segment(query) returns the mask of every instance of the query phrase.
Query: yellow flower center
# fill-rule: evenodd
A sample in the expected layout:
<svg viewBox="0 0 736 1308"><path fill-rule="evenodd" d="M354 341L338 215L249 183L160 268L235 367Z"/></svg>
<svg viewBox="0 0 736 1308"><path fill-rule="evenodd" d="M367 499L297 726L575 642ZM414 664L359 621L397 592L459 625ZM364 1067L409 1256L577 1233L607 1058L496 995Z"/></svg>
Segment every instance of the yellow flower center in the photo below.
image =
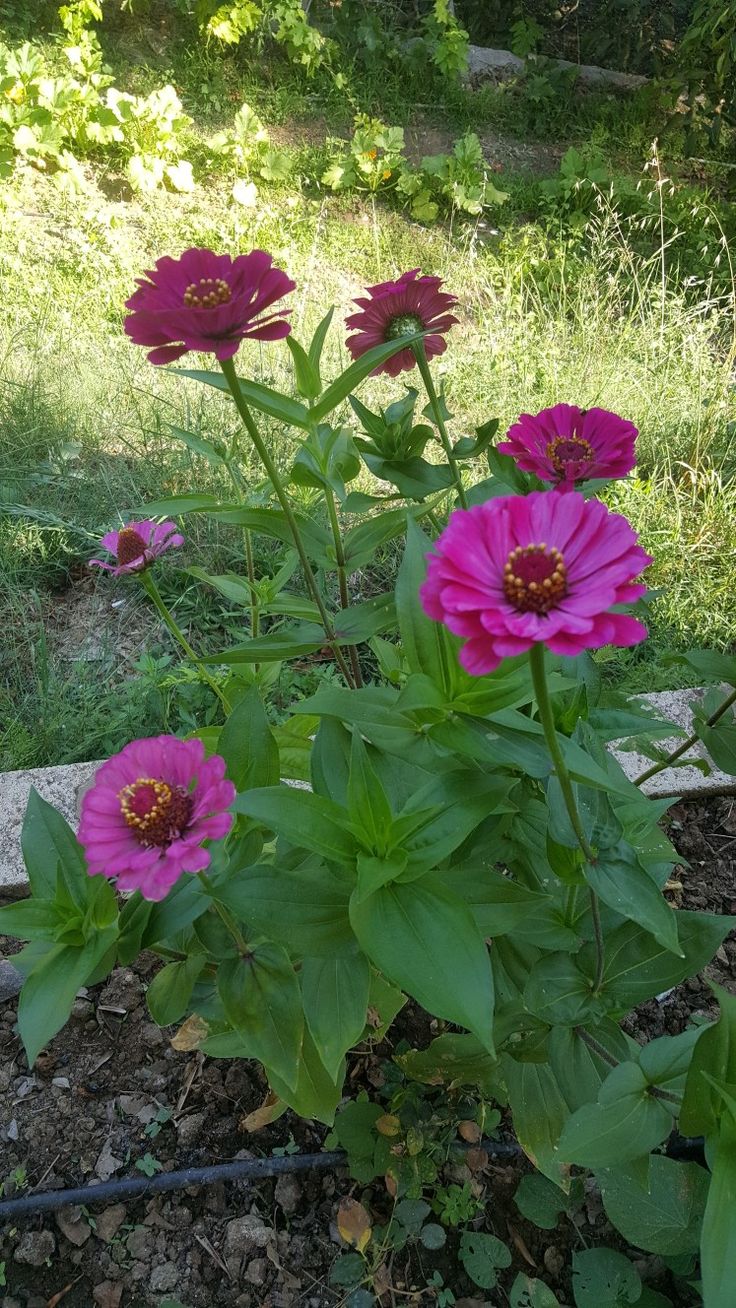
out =
<svg viewBox="0 0 736 1308"><path fill-rule="evenodd" d="M512 605L520 612L534 612L546 615L567 593L566 571L561 552L543 542L523 547L519 546L509 554L504 570L504 593Z"/></svg>
<svg viewBox="0 0 736 1308"><path fill-rule="evenodd" d="M146 846L164 846L180 836L186 827L191 814L192 798L183 787L170 785L164 781L143 777L122 788L118 795L122 815L140 843Z"/></svg>
<svg viewBox="0 0 736 1308"><path fill-rule="evenodd" d="M186 288L183 299L186 307L210 309L229 302L232 297L232 292L228 283L220 278L202 278L197 282L193 282Z"/></svg>
<svg viewBox="0 0 736 1308"><path fill-rule="evenodd" d="M586 440L576 437L557 437L547 444L546 454L560 476L567 477L568 463L578 463L582 461L591 461L594 457L594 451L591 445Z"/></svg>

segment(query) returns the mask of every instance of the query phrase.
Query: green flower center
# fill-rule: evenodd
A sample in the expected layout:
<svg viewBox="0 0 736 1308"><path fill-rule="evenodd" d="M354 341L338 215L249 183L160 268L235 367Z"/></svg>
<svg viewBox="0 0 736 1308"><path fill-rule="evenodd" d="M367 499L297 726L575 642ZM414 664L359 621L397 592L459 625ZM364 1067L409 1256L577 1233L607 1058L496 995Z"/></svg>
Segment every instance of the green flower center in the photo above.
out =
<svg viewBox="0 0 736 1308"><path fill-rule="evenodd" d="M399 338L416 334L424 329L424 324L416 315L410 314L404 314L396 317L391 320L388 325L385 336L386 341L394 340Z"/></svg>

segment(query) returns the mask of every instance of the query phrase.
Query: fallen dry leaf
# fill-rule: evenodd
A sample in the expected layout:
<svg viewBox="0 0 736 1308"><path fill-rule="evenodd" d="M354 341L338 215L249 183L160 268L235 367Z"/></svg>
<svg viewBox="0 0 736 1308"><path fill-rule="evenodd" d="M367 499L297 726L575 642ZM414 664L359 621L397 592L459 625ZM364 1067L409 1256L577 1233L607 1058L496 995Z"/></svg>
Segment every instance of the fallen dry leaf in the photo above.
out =
<svg viewBox="0 0 736 1308"><path fill-rule="evenodd" d="M533 1268L538 1268L538 1264L534 1259L529 1250L523 1238L510 1222L507 1222L507 1230L514 1244L518 1251L527 1263Z"/></svg>
<svg viewBox="0 0 736 1308"><path fill-rule="evenodd" d="M172 1049L181 1052L190 1052L197 1049L202 1040L206 1038L209 1032L208 1024L195 1013L190 1016L176 1031L170 1042Z"/></svg>
<svg viewBox="0 0 736 1308"><path fill-rule="evenodd" d="M481 1138L481 1133L480 1128L476 1122L472 1120L464 1120L459 1123L458 1127L458 1131L463 1140L471 1144L478 1144Z"/></svg>
<svg viewBox="0 0 736 1308"><path fill-rule="evenodd" d="M372 1234L372 1225L370 1215L361 1203L350 1198L344 1198L339 1205L337 1216L337 1229L344 1242L361 1253L367 1248Z"/></svg>
<svg viewBox="0 0 736 1308"><path fill-rule="evenodd" d="M397 1136L400 1132L401 1128L401 1124L399 1118L390 1114L385 1114L377 1119L375 1126L379 1134L389 1138Z"/></svg>
<svg viewBox="0 0 736 1308"><path fill-rule="evenodd" d="M277 1096L274 1092L270 1091L261 1106L241 1118L239 1124L240 1129L250 1133L257 1132L273 1122L285 1112L287 1107L286 1103Z"/></svg>
<svg viewBox="0 0 736 1308"><path fill-rule="evenodd" d="M465 1156L465 1162L469 1170L474 1173L484 1170L487 1166L489 1161L489 1156L486 1150L479 1148L474 1148L469 1150Z"/></svg>

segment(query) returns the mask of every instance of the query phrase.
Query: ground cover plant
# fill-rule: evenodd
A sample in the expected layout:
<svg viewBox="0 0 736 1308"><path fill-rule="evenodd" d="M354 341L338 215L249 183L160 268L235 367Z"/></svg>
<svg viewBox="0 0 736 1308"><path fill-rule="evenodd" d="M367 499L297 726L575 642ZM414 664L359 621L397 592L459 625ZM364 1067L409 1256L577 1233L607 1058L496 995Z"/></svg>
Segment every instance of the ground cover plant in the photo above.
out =
<svg viewBox="0 0 736 1308"><path fill-rule="evenodd" d="M32 793L22 835L32 897L0 911L0 928L29 942L16 959L27 976L18 1008L18 1028L31 1065L61 1026L79 990L150 949L164 960L147 989L148 1008L158 1024L183 1023L178 1039L212 1057L259 1060L269 1081L268 1121L286 1109L333 1126L359 1181L381 1176L397 1204L390 1238L440 1248L447 1227L462 1227L458 1257L476 1285L491 1290L512 1261L504 1242L475 1228L473 1189L436 1190L434 1224L423 1196L434 1169L402 1113L343 1101L347 1054L373 1029L387 1030L408 996L451 1028L405 1064L431 1082L472 1086L492 1108L465 1131L475 1146L505 1111L536 1172L517 1204L539 1215L565 1207L579 1168L597 1178L611 1223L633 1244L667 1258L677 1302L725 1308L731 1294L733 1149L732 995L716 987L717 1017L641 1045L622 1029L631 1009L700 971L721 945L734 918L675 908L667 897L678 855L657 823L670 804L645 798L639 785L682 757L689 740L667 755L656 744L673 729L602 685L589 651L647 640L645 571L652 562L625 516L608 508L598 494L635 467L637 428L612 411L561 404L519 418L500 442L495 417L460 436L432 369L459 323L460 302L439 278L412 271L366 288L346 322L349 365L328 380L323 359L334 310L300 343L289 319L296 282L262 249L234 257L193 247L177 258L162 256L126 301L125 332L155 366L227 396L238 418L225 444L177 430L229 476L229 497L197 489L158 501L102 538L94 566L139 585L219 704L217 719L186 734L136 739L102 765L83 801L77 837L53 808ZM223 592L242 614L238 642L205 656L193 648L156 584L161 559L183 548L187 520L203 513L242 529L244 573L191 570L197 581ZM732 657L693 651L682 658L698 673L735 687L706 697L693 726L718 766L734 771L736 668ZM572 1292L578 1308L592 1297L667 1305L617 1250L599 1248L574 1257ZM329 651L335 674L273 730L261 700L273 664ZM334 1282L370 1298L372 1218L358 1201L342 1203L337 1228L356 1253L341 1260ZM328 527L305 515L262 434L263 418L300 432L289 481L324 497ZM403 542L395 588L354 603L349 580L386 541ZM249 377L246 362L261 341L280 342L293 361L296 395ZM626 734L653 760L633 783L604 746ZM661 1154L675 1127L705 1139L707 1168ZM286 545L286 561L265 586L254 568L254 536ZM520 1276L510 1289L513 1302L559 1302L542 1279ZM376 372L390 376L393 400L373 410L355 392ZM256 490L245 475L244 449L252 449L265 477ZM363 463L379 482L374 494L352 489ZM332 415L348 400L358 421L359 437ZM183 367L192 350L210 356L216 371ZM465 469L482 457L488 474L477 481ZM291 588L299 567L305 595Z"/></svg>

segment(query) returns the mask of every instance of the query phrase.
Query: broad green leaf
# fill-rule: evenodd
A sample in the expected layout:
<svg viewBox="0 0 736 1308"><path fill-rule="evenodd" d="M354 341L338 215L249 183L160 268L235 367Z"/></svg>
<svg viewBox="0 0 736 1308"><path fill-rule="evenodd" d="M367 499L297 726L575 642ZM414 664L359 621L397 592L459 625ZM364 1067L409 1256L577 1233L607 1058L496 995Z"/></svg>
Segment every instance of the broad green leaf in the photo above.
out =
<svg viewBox="0 0 736 1308"><path fill-rule="evenodd" d="M632 922L625 923L610 934L606 941L606 967L604 977L604 991L607 998L619 1008L623 1009L635 1006L678 984L687 977L700 971L713 956L725 937L736 925L736 918L726 916L680 910L677 914L678 935L683 957L679 958L657 943L645 928ZM593 956L592 946L585 946L586 966Z"/></svg>
<svg viewBox="0 0 736 1308"><path fill-rule="evenodd" d="M314 653L325 645L325 635L323 629L315 623L305 622L291 626L279 628L265 635L254 638L213 655L205 656L202 661L209 664L219 664L232 665L279 661Z"/></svg>
<svg viewBox="0 0 736 1308"><path fill-rule="evenodd" d="M708 1173L696 1163L677 1161L660 1154L652 1154L648 1161L648 1185L643 1187L635 1175L618 1166L599 1173L597 1178L607 1217L630 1244L649 1252L664 1255L677 1255L697 1251L703 1214L709 1187Z"/></svg>
<svg viewBox="0 0 736 1308"><path fill-rule="evenodd" d="M685 1134L710 1136L716 1134L723 1107L722 1099L709 1077L729 1085L736 1085L736 997L717 986L713 986L720 1010L718 1022L702 1029L693 1052L686 1083L685 1093L680 1115L680 1128Z"/></svg>
<svg viewBox="0 0 736 1308"><path fill-rule="evenodd" d="M668 1136L672 1128L672 1110L649 1094L646 1079L637 1064L627 1061L613 1069L601 1087L598 1103L585 1105L575 1111L566 1124L559 1141L559 1154L565 1161L592 1168L611 1167L636 1159L648 1153Z"/></svg>
<svg viewBox="0 0 736 1308"><path fill-rule="evenodd" d="M192 954L185 960L167 964L156 975L147 990L146 997L149 1010L156 1023L160 1026L166 1026L178 1021L185 1016L195 984L205 964L205 956L201 954Z"/></svg>
<svg viewBox="0 0 736 1308"><path fill-rule="evenodd" d="M516 1278L509 1292L509 1308L561 1308L560 1304L554 1293L541 1280L519 1273Z"/></svg>
<svg viewBox="0 0 736 1308"><path fill-rule="evenodd" d="M352 571L356 570L373 561L374 556L379 547L402 533L406 529L408 518L406 510L397 509L384 512L355 527L350 528L345 535L343 545L346 566Z"/></svg>
<svg viewBox="0 0 736 1308"><path fill-rule="evenodd" d="M431 549L431 542L413 520L409 519L407 523L405 550L396 583L396 602L403 650L412 671L424 673L449 694L452 681L448 660L453 651L450 641L446 639L442 625L433 621L424 613L419 596L419 590L426 577L427 566L426 557Z"/></svg>
<svg viewBox="0 0 736 1308"><path fill-rule="evenodd" d="M224 503L216 494L204 492L187 492L178 495L166 497L146 504L141 510L151 517L179 516L192 512L200 512L217 514L221 511L226 512L238 511L241 506L231 503Z"/></svg>
<svg viewBox="0 0 736 1308"><path fill-rule="evenodd" d="M309 410L301 403L256 382L238 379L241 394L248 405L265 414L289 426L296 426L308 431L311 423ZM230 394L230 389L223 374L204 370L173 368L169 370L175 374L211 387L225 393Z"/></svg>
<svg viewBox="0 0 736 1308"><path fill-rule="evenodd" d="M481 1288L492 1289L497 1283L499 1271L511 1265L512 1257L508 1247L495 1236L466 1229L461 1236L458 1255L469 1277Z"/></svg>
<svg viewBox="0 0 736 1308"><path fill-rule="evenodd" d="M223 506L213 513L219 522L243 527L281 541L289 548L294 548L294 539L291 524L281 509L234 506ZM331 534L317 522L303 514L292 511L307 555L319 566L335 566L330 551L334 549Z"/></svg>
<svg viewBox="0 0 736 1308"><path fill-rule="evenodd" d="M292 716L279 725L271 729L279 750L279 775L284 779L308 781L310 776L310 763L313 746L313 737L319 725L318 718Z"/></svg>
<svg viewBox="0 0 736 1308"><path fill-rule="evenodd" d="M426 876L422 880L386 886L358 904L353 896L350 907L351 923L362 948L379 969L432 1013L465 1027L476 1035L486 1049L493 1052L493 979L487 951L468 908L434 877Z"/></svg>
<svg viewBox="0 0 736 1308"><path fill-rule="evenodd" d="M709 1308L732 1308L734 1297L734 1268L736 1264L736 1223L733 1216L736 1211L736 1122L731 1111L727 1109L721 1119L719 1133L713 1145L711 1181L703 1221L701 1240L701 1270L703 1302Z"/></svg>
<svg viewBox="0 0 736 1308"><path fill-rule="evenodd" d="M703 1027L691 1027L678 1035L661 1037L648 1042L641 1050L638 1060L642 1071L650 1085L658 1085L674 1091L684 1090L686 1076L692 1060L693 1048L703 1034Z"/></svg>
<svg viewBox="0 0 736 1308"><path fill-rule="evenodd" d="M368 1033L376 1040L382 1040L395 1018L407 1002L407 996L378 972L371 967L369 987Z"/></svg>
<svg viewBox="0 0 736 1308"><path fill-rule="evenodd" d="M595 863L585 865L584 871L586 880L591 889L607 905L623 916L643 926L668 950L679 956L683 956L678 944L677 915L664 898L660 890L641 864L634 850L625 842L621 841L612 848L602 849Z"/></svg>
<svg viewBox="0 0 736 1308"><path fill-rule="evenodd" d="M18 1027L29 1064L33 1065L38 1054L66 1022L78 990L90 979L117 939L117 925L111 925L100 930L80 948L64 945L56 945L44 955L29 974L21 991L18 1006Z"/></svg>
<svg viewBox="0 0 736 1308"><path fill-rule="evenodd" d="M64 926L65 916L59 906L50 900L30 898L10 904L0 910L0 932L26 940L41 940L54 941L57 937L57 931Z"/></svg>
<svg viewBox="0 0 736 1308"><path fill-rule="evenodd" d="M365 745L359 732L353 729L347 792L347 812L353 827L363 834L366 849L380 856L388 853L393 821L391 806L379 779L371 765Z"/></svg>
<svg viewBox="0 0 736 1308"><path fill-rule="evenodd" d="M333 1124L336 1109L342 1097L344 1074L344 1063L333 1080L318 1055L308 1027L304 1033L301 1058L299 1062L297 1082L293 1088L279 1077L273 1070L269 1068L269 1081L275 1093L288 1104L300 1117L317 1120L329 1126Z"/></svg>
<svg viewBox="0 0 736 1308"><path fill-rule="evenodd" d="M557 1225L561 1213L568 1211L575 1203L579 1203L582 1196L582 1185L578 1179L575 1197L566 1195L559 1187L547 1177L537 1172L523 1176L514 1195L514 1202L524 1217L541 1229L553 1230Z"/></svg>
<svg viewBox="0 0 736 1308"><path fill-rule="evenodd" d="M211 441L196 433L191 432L169 423L169 431L193 452L203 457L212 463L221 465L227 462L224 451Z"/></svg>
<svg viewBox="0 0 736 1308"><path fill-rule="evenodd" d="M294 845L299 846L342 865L353 865L356 853L355 839L346 828L347 816L344 809L325 798L304 790L286 786L275 786L251 791L236 797L232 807L235 812L243 813L271 829Z"/></svg>
<svg viewBox="0 0 736 1308"><path fill-rule="evenodd" d="M552 1069L545 1063L521 1062L507 1055L503 1059L503 1072L506 1083L515 1132L523 1150L533 1164L547 1177L564 1188L569 1188L568 1170L557 1147L557 1143L563 1127L569 1116L569 1109Z"/></svg>
<svg viewBox="0 0 736 1308"><path fill-rule="evenodd" d="M546 896L494 870L484 868L474 869L462 865L441 873L442 881L452 892L463 898L470 907L479 930L484 937L494 937L512 931L525 920L535 907L545 902Z"/></svg>
<svg viewBox="0 0 736 1308"><path fill-rule="evenodd" d="M597 1020L604 1015L605 1007L601 999L593 996L591 980L579 968L574 957L564 953L556 953L544 957L534 966L524 991L524 1004L529 1011L551 1026L562 1025L571 1027Z"/></svg>
<svg viewBox="0 0 736 1308"><path fill-rule="evenodd" d="M359 643L395 626L396 614L394 594L392 592L373 597L361 603L339 611L333 618L333 629L339 640Z"/></svg>
<svg viewBox="0 0 736 1308"><path fill-rule="evenodd" d="M249 607L252 602L252 591L246 580L235 573L231 573L216 575L210 574L203 568L193 565L186 570L188 574L193 576L211 586L224 596L228 601L241 607Z"/></svg>
<svg viewBox="0 0 736 1308"><path fill-rule="evenodd" d="M187 927L208 910L212 902L196 876L183 876L171 889L165 899L154 904L143 933L141 943L141 948L148 948L169 939L178 932Z"/></svg>
<svg viewBox="0 0 736 1308"><path fill-rule="evenodd" d="M549 1061L563 1095L571 1110L596 1101L602 1084L611 1070L611 1065L586 1043L580 1032L584 1030L614 1059L620 1062L629 1060L633 1056L632 1043L615 1023L608 1018L596 1023L577 1028L557 1025L550 1031L547 1042Z"/></svg>
<svg viewBox="0 0 736 1308"><path fill-rule="evenodd" d="M35 788L31 788L21 834L21 846L32 892L37 898L54 899L57 885L57 868L61 862L68 876L75 880L87 875L83 851L67 822L55 808L41 797Z"/></svg>
<svg viewBox="0 0 736 1308"><path fill-rule="evenodd" d="M637 1271L623 1254L601 1246L573 1252L573 1291L576 1308L625 1308L639 1299L641 1292L641 1280Z"/></svg>
<svg viewBox="0 0 736 1308"><path fill-rule="evenodd" d="M239 919L304 956L330 957L355 950L355 939L348 916L350 885L326 868L313 862L292 870L276 865L262 864L247 869L218 889L218 897Z"/></svg>
<svg viewBox="0 0 736 1308"><path fill-rule="evenodd" d="M360 383L398 351L414 344L422 339L422 333L398 338L374 347L362 355L328 386L317 403L313 406L311 413L313 420L320 421L330 414Z"/></svg>
<svg viewBox="0 0 736 1308"><path fill-rule="evenodd" d="M137 891L127 898L120 912L118 925L120 935L117 943L118 961L123 967L129 965L138 955L143 947L143 938L154 909L154 903L145 899Z"/></svg>
<svg viewBox="0 0 736 1308"><path fill-rule="evenodd" d="M424 1050L412 1049L405 1053L395 1055L394 1059L409 1078L430 1085L444 1085L450 1089L460 1086L469 1085L487 1091L498 1084L498 1063L487 1051L476 1036L468 1034L447 1033L438 1037Z"/></svg>
<svg viewBox="0 0 736 1308"><path fill-rule="evenodd" d="M279 756L278 747L269 726L258 687L254 685L249 688L233 709L220 733L218 740L218 752L225 760L228 776L239 792L277 785L279 781Z"/></svg>
<svg viewBox="0 0 736 1308"><path fill-rule="evenodd" d="M717 768L731 776L736 776L736 723L732 712L726 714L714 725L709 725L703 712L696 712L693 716L693 727Z"/></svg>
<svg viewBox="0 0 736 1308"><path fill-rule="evenodd" d="M298 1083L303 1034L303 1014L298 980L286 951L278 944L266 943L254 948L247 956L224 960L219 966L217 979L218 991L228 1019L245 1041L252 1057L257 1058L293 1091Z"/></svg>
<svg viewBox="0 0 736 1308"><path fill-rule="evenodd" d="M365 1027L369 993L370 972L368 963L363 954L357 953L352 955L332 958L306 958L303 962L300 976L304 1014L319 1054L330 1076L337 1078L342 1059L362 1035Z"/></svg>
<svg viewBox="0 0 736 1308"><path fill-rule="evenodd" d="M718 682L724 682L736 688L736 656L708 650L692 650L682 653L665 654L663 661L667 663L685 663L695 670L700 677Z"/></svg>

